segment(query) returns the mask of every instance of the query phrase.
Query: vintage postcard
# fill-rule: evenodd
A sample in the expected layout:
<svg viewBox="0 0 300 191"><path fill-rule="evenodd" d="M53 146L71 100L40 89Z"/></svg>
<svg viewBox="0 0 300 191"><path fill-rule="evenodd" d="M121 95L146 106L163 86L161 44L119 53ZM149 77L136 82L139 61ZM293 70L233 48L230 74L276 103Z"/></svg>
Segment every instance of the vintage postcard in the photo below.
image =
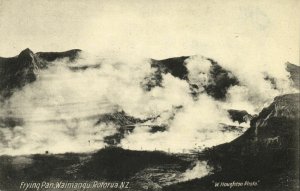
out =
<svg viewBox="0 0 300 191"><path fill-rule="evenodd" d="M0 0L0 191L221 191L228 190L251 191L299 191L300 68L299 64L300 24L300 0L100 0Z"/></svg>

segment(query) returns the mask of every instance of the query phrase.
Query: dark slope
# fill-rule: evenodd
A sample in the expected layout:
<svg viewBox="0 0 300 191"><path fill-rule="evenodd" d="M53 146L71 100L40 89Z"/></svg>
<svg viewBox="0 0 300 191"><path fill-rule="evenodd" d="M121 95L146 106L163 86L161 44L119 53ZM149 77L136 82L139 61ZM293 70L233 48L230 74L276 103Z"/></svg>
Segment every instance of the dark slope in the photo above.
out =
<svg viewBox="0 0 300 191"><path fill-rule="evenodd" d="M191 93L193 96L197 97L199 93L198 90L202 87L199 87L195 84L191 83L188 77L189 72L186 66L186 62L190 57L185 56L181 57L178 57L161 60L152 60L151 67L157 69L153 75L146 78L147 82L144 88L149 91L156 86L161 86L162 80L162 74L170 73L172 75L182 80L186 80L190 85ZM220 100L225 99L226 94L229 87L240 84L238 80L230 71L226 70L220 66L217 62L211 59L207 59L211 64L210 70L208 75L209 81L208 85L204 86L205 92L209 95L215 98Z"/></svg>
<svg viewBox="0 0 300 191"><path fill-rule="evenodd" d="M157 172L151 172L158 176L155 177L166 181L162 175L164 173L177 173L179 174L184 172L188 168L189 168L194 159L192 156L171 154L157 151L152 152L144 151L137 151L125 150L120 148L110 147L98 151L94 153L70 153L51 155L53 154L41 154L22 156L0 156L0 190L13 191L20 190L20 182L39 182L43 181L52 182L60 181L69 182L90 182L97 181L101 182L130 181L130 189L124 189L134 191L146 190L138 183L141 181L151 179L147 174L137 180L134 176L138 173L144 173L148 170L157 170ZM86 189L89 190L99 190L99 188L95 188L93 189ZM65 189L68 190L77 190L75 189ZM106 189L100 189L101 190L108 190ZM112 189L116 190L120 189Z"/></svg>
<svg viewBox="0 0 300 191"><path fill-rule="evenodd" d="M36 54L39 58L48 62L50 62L54 61L58 59L62 59L66 58L70 60L68 61L73 61L77 58L81 51L80 49L74 49L70 50L62 52L37 52Z"/></svg>
<svg viewBox="0 0 300 191"><path fill-rule="evenodd" d="M208 59L211 63L209 79L209 84L206 86L204 88L208 95L210 95L216 99L225 99L226 94L229 87L236 85L240 84L239 83L238 79L230 71L226 70L220 66L217 62L211 59Z"/></svg>
<svg viewBox="0 0 300 191"><path fill-rule="evenodd" d="M158 69L160 72L165 73L169 73L173 75L175 77L177 77L181 79L186 80L188 79L188 69L187 71L185 60L189 58L188 56L181 56L183 57L167 58L169 59L159 60L152 60L152 62L151 66Z"/></svg>
<svg viewBox="0 0 300 191"><path fill-rule="evenodd" d="M0 95L5 98L11 95L14 88L19 88L30 82L34 81L37 76L38 70L46 68L48 64L58 59L66 59L70 62L72 62L78 58L81 51L80 49L74 49L62 52L40 52L34 53L29 49L25 49L17 56L9 58L0 58ZM153 75L146 77L146 83L142 86L149 92L153 87L162 85L162 74L169 73L175 77L185 80L189 83L192 95L196 98L200 92L201 87L191 83L188 76L189 74L186 64L186 62L191 56L184 56L180 57L177 57L160 60L151 59L151 67L156 69ZM220 100L225 99L226 94L229 87L240 84L239 83L238 79L229 71L225 69L217 62L210 58L206 58L211 64L210 70L208 76L208 85L203 87L205 92L216 99ZM299 75L300 71L299 66L288 63L286 69L290 74L295 86L299 87L300 83L300 79ZM87 69L89 66L70 66L70 69L74 71ZM266 80L273 84L275 83L273 77L266 76ZM100 68L99 64L90 67L95 68ZM276 88L276 83L273 87Z"/></svg>
<svg viewBox="0 0 300 191"><path fill-rule="evenodd" d="M174 155L170 155L163 152L155 151L150 152L148 151L136 151L124 150L120 148L108 148L99 151L92 156L92 159L80 168L78 175L85 179L96 179L100 177L104 178L108 180L125 180L129 178L139 171L146 168L150 166L160 165L165 164L180 164L182 172L186 169L190 163L186 161L182 160Z"/></svg>
<svg viewBox="0 0 300 191"><path fill-rule="evenodd" d="M214 186L214 182L232 182L259 181L257 186L252 187L247 186L231 188L237 190L295 190L299 184L298 180L299 176L298 167L299 147L298 143L299 135L299 117L300 119L299 98L300 94L289 94L281 96L275 98L273 103L268 107L262 110L258 116L251 121L251 126L243 135L231 142L214 147L205 151L205 153L210 165L214 167L214 174L206 177L175 185L165 188L165 190L187 190L191 191L196 190L232 190L228 187L219 188Z"/></svg>
<svg viewBox="0 0 300 191"><path fill-rule="evenodd" d="M59 59L67 59L67 61L72 62L78 58L81 51L80 49L74 49L63 52L41 52L33 53L29 48L20 53L18 56L10 58L0 58L0 76L1 80L0 87L0 93L4 98L10 96L15 88L19 88L35 80L39 69L44 69L52 62ZM189 72L186 66L186 61L191 57L187 56L180 57L177 57L160 60L151 59L151 67L156 69L153 75L146 77L146 83L142 86L149 92L153 87L162 85L162 74L170 73L172 75L182 80L186 80L190 84L191 93L195 98L198 96L200 87L191 83L188 76ZM204 91L209 95L220 100L225 99L226 94L229 87L239 84L238 79L229 71L221 67L219 63L211 59L207 58L207 59L211 64L210 70L208 76L208 85L204 86ZM70 66L70 69L74 71L87 69L89 66ZM99 63L91 68L100 68Z"/></svg>
<svg viewBox="0 0 300 191"><path fill-rule="evenodd" d="M9 58L4 58L0 57L0 101L12 95L14 90L22 87L28 83L35 81L38 75L39 70L46 68L49 63L58 59L66 58L70 61L74 61L78 57L81 50L77 49L72 50L64 52L39 52L35 54L28 48L24 50L17 56Z"/></svg>
<svg viewBox="0 0 300 191"><path fill-rule="evenodd" d="M286 69L290 74L290 78L293 82L295 87L299 89L300 89L300 66L295 65L291 63L287 62L286 65Z"/></svg>
<svg viewBox="0 0 300 191"><path fill-rule="evenodd" d="M162 86L162 74L170 73L170 74L183 80L188 80L188 69L187 71L185 60L189 58L190 57L184 56L182 57L177 57L160 60L151 59L151 67L156 69L153 75L149 76L145 78L146 82L144 85L145 90L149 91L153 88L157 86Z"/></svg>
<svg viewBox="0 0 300 191"><path fill-rule="evenodd" d="M38 72L39 68L37 59L33 52L29 49L24 49L18 56L10 58L1 58L0 61L0 96L7 97L9 97L12 93L13 89L22 87L26 84L36 80L36 76Z"/></svg>
<svg viewBox="0 0 300 191"><path fill-rule="evenodd" d="M254 117L247 112L248 111L242 110L238 110L230 109L227 111L229 115L233 122L234 120L234 122L237 121L239 123L244 123L249 121Z"/></svg>

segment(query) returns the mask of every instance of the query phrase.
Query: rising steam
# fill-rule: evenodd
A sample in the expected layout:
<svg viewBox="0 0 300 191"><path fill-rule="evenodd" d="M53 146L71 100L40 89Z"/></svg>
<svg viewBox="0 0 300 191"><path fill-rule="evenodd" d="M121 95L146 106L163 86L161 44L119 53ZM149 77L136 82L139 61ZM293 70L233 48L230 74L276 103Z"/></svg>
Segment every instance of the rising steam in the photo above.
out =
<svg viewBox="0 0 300 191"><path fill-rule="evenodd" d="M64 60L58 60L47 69L40 72L37 80L25 86L22 90L16 91L10 99L3 103L0 112L1 116L20 119L22 122L13 128L0 128L0 154L19 154L42 153L46 151L53 153L76 152L88 152L105 147L104 137L116 134L116 128L113 123L96 125L100 115L118 111L122 111L131 116L142 119L154 119L143 124L137 124L133 132L125 135L118 146L131 149L162 150L173 152L186 152L191 149L208 147L230 141L240 134L236 132L222 132L220 124L239 125L231 121L226 110L231 108L245 110L253 114L257 113L265 104L270 102L277 95L293 91L287 74L283 72L268 74L276 78L277 88L273 88L271 83L264 79L265 71L259 68L247 73L235 66L225 65L224 67L229 69L240 79L240 85L233 86L228 91L225 101L219 101L208 95L203 91L203 87L208 84L210 62L202 56L194 56L186 60L190 82L200 86L198 99L193 99L188 82L167 74L162 74L162 85L154 87L151 91L145 91L142 85L146 77L156 72L151 67L148 59L100 59L83 55L74 63L69 63ZM167 127L166 131L153 133L149 131L149 125L163 125ZM72 70L72 66L95 66L82 70ZM246 128L250 124L241 124Z"/></svg>

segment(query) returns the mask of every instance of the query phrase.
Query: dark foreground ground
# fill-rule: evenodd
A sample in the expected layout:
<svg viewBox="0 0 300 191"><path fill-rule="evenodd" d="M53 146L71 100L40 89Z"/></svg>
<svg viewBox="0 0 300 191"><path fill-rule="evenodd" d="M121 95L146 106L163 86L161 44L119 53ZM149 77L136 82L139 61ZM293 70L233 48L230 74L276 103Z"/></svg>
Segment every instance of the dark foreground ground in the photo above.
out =
<svg viewBox="0 0 300 191"><path fill-rule="evenodd" d="M103 149L95 153L76 154L70 153L53 155L51 154L23 156L0 156L0 190L9 190L13 191L20 190L25 190L20 188L22 182L57 182L61 181L68 182L84 182L93 183L94 181L112 183L116 182L120 184L129 182L126 188L121 188L127 190L161 190L163 186L177 182L182 178L182 174L188 169L193 167L194 163L197 159L196 155L183 154L179 155L166 153L157 151L152 152L142 151L132 151L114 147ZM122 190L119 188L104 188L100 187L94 189L90 188L86 190ZM46 190L85 190L83 189L43 189Z"/></svg>
<svg viewBox="0 0 300 191"><path fill-rule="evenodd" d="M295 163L295 152L282 153L280 150L278 153L271 153L266 151L256 156L244 156L244 158L230 157L223 158L226 154L215 154L213 149L208 150L201 154L172 154L156 151L152 152L144 151L136 151L124 150L120 148L106 148L94 153L75 154L71 153L53 155L51 154L20 156L0 156L0 190L10 191L25 190L21 183L55 183L59 182L78 183L87 183L93 185L97 182L97 186L88 188L65 188L61 189L55 188L29 188L26 190L66 190L70 191L85 190L123 190L134 191L151 190L160 191L165 190L169 191L178 190L182 191L239 190L269 190L276 191L297 190L297 183L295 179L297 171L294 167ZM197 160L207 160L212 168L212 172L208 175L202 178L194 179L187 181L183 181L184 172L188 169L192 169ZM111 188L100 183L118 183L119 186Z"/></svg>

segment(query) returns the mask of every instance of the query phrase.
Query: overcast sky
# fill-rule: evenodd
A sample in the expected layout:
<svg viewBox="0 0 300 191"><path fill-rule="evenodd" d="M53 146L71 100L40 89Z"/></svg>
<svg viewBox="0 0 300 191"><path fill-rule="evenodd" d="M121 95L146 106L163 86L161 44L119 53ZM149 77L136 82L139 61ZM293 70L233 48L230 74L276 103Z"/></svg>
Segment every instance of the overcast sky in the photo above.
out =
<svg viewBox="0 0 300 191"><path fill-rule="evenodd" d="M32 0L14 1L0 0L0 55L5 57L17 55L23 49L28 47L34 51L60 51L75 48L108 54L119 52L124 54L157 58L163 58L173 56L200 54L207 55L220 55L239 59L239 57L250 60L256 57L278 58L278 60L298 63L299 49L299 0L199 0L195 1L167 0L158 1L154 0L149 1L143 0L94 0Z"/></svg>

